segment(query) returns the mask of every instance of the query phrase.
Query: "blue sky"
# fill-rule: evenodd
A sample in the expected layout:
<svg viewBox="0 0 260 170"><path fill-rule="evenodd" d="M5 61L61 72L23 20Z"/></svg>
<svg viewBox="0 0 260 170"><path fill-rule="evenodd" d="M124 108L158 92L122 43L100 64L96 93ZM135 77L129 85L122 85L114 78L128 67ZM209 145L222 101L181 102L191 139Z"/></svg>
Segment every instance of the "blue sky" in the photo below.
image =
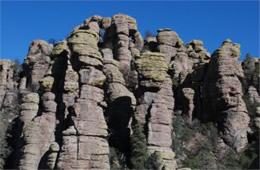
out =
<svg viewBox="0 0 260 170"><path fill-rule="evenodd" d="M178 33L182 40L186 43L193 39L201 39L204 43L204 47L211 53L220 46L223 41L228 38L237 43L241 44L242 58L249 52L254 57L259 56L259 1L65 1L6 1L0 0L1 10L1 14L0 59L8 58L12 60L18 57L21 62L26 57L29 45L32 40L39 39L47 40L51 38L59 40L64 39L74 27L82 23L87 18L96 14L106 17L111 17L117 13L125 13L137 19L138 29L144 35L145 31L148 30L155 34L159 28L170 28Z"/></svg>

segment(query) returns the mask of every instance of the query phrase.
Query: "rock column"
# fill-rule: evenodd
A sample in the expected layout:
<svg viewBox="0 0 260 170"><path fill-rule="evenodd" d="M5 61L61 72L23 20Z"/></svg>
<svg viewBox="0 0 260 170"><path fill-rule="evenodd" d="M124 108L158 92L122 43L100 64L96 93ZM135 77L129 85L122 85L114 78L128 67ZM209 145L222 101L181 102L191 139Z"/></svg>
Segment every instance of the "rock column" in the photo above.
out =
<svg viewBox="0 0 260 170"><path fill-rule="evenodd" d="M172 131L172 115L174 103L170 103L170 106L166 100L169 99L174 102L172 94L170 90L172 86L171 81L166 72L168 70L167 63L163 54L159 53L153 53L147 52L135 57L137 63L135 63L138 74L139 80L139 85L140 91L138 95L136 113L136 117L144 126L146 132L147 130L147 137L148 151L151 153L156 152L160 154L162 159L164 168L169 169L176 169L177 167L176 163L174 159L175 155L171 149L172 141L171 137Z"/></svg>
<svg viewBox="0 0 260 170"><path fill-rule="evenodd" d="M63 132L63 144L57 167L61 169L109 169L109 157L108 159L109 150L108 143L106 139L107 135L107 126L104 117L102 107L99 105L103 102L104 94L102 87L105 80L105 76L102 71L103 60L98 48L97 44L99 40L99 37L97 33L91 29L80 29L73 32L68 38L68 43L72 53L71 56L71 67L69 64L65 77L64 90L74 91L78 89L79 94L73 106L69 108L69 113L67 116L67 128ZM74 75L67 78L69 74Z"/></svg>
<svg viewBox="0 0 260 170"><path fill-rule="evenodd" d="M223 136L222 136L225 142L239 152L245 148L247 144L247 131L250 118L249 118L245 104L242 98L243 93L241 83L239 79L243 77L243 71L240 64L237 60L240 56L240 45L232 43L230 40L226 40L221 47L214 52L210 61L206 75L204 81L203 91L202 98L203 96L204 114L208 120L216 121L221 132Z"/></svg>

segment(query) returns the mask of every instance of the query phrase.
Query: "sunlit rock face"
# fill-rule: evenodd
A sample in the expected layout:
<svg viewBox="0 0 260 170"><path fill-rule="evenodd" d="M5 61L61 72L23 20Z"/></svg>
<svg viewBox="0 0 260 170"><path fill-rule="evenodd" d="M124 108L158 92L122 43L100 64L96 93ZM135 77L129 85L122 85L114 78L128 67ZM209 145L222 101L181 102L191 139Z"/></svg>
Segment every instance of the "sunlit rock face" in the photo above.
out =
<svg viewBox="0 0 260 170"><path fill-rule="evenodd" d="M194 119L204 122L214 122L218 127L221 144L224 148L230 147L239 152L245 148L248 142L247 135L249 120L246 107L242 98L243 94L240 80L244 77L242 68L247 69L252 65L252 75L252 82L248 90L250 101L259 103L259 92L256 86L259 76L259 60L247 60L242 65L237 61L240 54L239 45L227 40L211 56L204 47L202 40L192 40L185 45L178 34L169 28L159 29L156 36L143 39L137 27L137 20L125 14L116 14L112 18L95 15L85 20L82 24L75 27L67 38L53 45L41 40L36 40L31 43L28 54L23 63L23 71L19 72L14 63L8 60L0 60L0 112L11 115L7 121L15 123L13 153L9 156L6 167L16 169L34 170L39 169L111 169L111 159L109 155L112 147L117 148L128 160L131 156L130 143L132 131L132 120L136 119L142 126L149 155L155 154L160 155L161 169L177 170L176 156L172 148L174 138L172 120L176 117L176 113L182 114L188 125L192 125ZM259 107L254 123L259 130ZM6 130L7 123L0 125Z"/></svg>
<svg viewBox="0 0 260 170"><path fill-rule="evenodd" d="M240 80L244 76L242 68L240 64L237 60L240 56L240 45L232 43L229 39L223 42L221 47L214 52L210 61L206 75L204 79L204 90L203 95L205 105L204 106L204 111L207 117L217 122L220 130L223 135L224 141L238 151L240 151L246 146L247 142L247 132L249 121L249 117L247 113L247 109L243 100L242 97L243 96L242 87Z"/></svg>

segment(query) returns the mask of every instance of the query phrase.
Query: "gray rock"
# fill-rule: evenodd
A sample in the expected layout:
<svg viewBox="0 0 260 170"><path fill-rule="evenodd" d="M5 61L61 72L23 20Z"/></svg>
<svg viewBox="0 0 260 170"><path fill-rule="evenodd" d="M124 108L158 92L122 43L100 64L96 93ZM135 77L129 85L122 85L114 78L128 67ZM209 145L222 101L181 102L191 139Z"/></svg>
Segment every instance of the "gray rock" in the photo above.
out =
<svg viewBox="0 0 260 170"><path fill-rule="evenodd" d="M232 43L229 39L229 41L224 41L222 46L213 53L212 58L209 63L208 68L204 81L203 99L204 105L204 109L205 117L209 118L214 117L218 124L224 127L222 131L223 133L223 138L226 143L237 151L240 152L246 147L247 143L247 131L250 118L247 113L247 109L244 102L242 98L242 86L239 78L242 78L244 74L241 66L237 60L240 56L240 45Z"/></svg>

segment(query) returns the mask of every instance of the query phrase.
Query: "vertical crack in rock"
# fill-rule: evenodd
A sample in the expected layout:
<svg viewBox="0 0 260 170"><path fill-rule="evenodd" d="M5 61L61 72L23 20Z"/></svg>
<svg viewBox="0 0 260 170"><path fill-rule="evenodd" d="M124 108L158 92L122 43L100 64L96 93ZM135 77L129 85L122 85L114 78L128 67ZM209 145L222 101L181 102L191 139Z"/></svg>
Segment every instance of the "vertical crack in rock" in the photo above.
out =
<svg viewBox="0 0 260 170"><path fill-rule="evenodd" d="M135 19L129 16L122 14L117 14L112 17L110 30L111 32L110 36L113 37L117 37L111 41L115 42L113 43L113 47L115 59L119 61L120 65L119 66L119 70L124 73L131 70L131 64L132 56L133 56L138 53L142 49L143 45L143 39L141 35L137 30L137 26L136 21Z"/></svg>
<svg viewBox="0 0 260 170"><path fill-rule="evenodd" d="M109 169L109 161L108 157L109 151L108 144L106 140L107 135L107 126L103 114L103 110L99 105L104 99L103 85L106 78L102 71L103 63L103 59L98 47L98 42L100 41L99 32L99 28L101 25L102 18L98 16L94 16L84 22L84 24L76 28L67 39L69 47L71 51L70 61L66 73L64 87L65 92L72 92L77 95L76 101L71 103L71 109L66 116L67 122L67 126L63 133L63 144L57 167L60 169Z"/></svg>
<svg viewBox="0 0 260 170"><path fill-rule="evenodd" d="M2 109L9 106L15 98L14 94L12 94L14 90L15 90L17 86L17 82L15 82L14 78L15 70L13 70L15 63L14 63L9 60L0 60L0 98L0 108Z"/></svg>
<svg viewBox="0 0 260 170"><path fill-rule="evenodd" d="M155 152L160 153L163 162L163 166L167 169L176 169L177 165L174 158L175 156L174 152L171 149L172 141L171 137L172 131L172 115L174 103L168 103L165 99L171 98L170 101L174 101L173 94L171 89L172 85L171 81L167 73L168 69L167 62L163 54L159 53L146 52L142 54L135 56L135 63L138 74L140 92L136 95L139 96L137 100L136 117L143 125L147 124L148 132L147 138L148 150L151 154ZM147 116L151 117L148 120ZM166 92L170 91L170 93Z"/></svg>
<svg viewBox="0 0 260 170"><path fill-rule="evenodd" d="M125 86L125 81L122 74L119 70L119 64L116 60L110 59L104 59L104 66L103 71L107 77L106 82L105 91L107 99L106 100L108 105L106 110L106 114L108 118L108 126L112 131L109 139L110 145L116 147L123 153L127 154L129 146L130 128L130 123L132 115L136 105L136 101L135 97Z"/></svg>
<svg viewBox="0 0 260 170"><path fill-rule="evenodd" d="M247 79L243 79L243 85L247 88L250 102L259 103L259 59L252 59L248 58L240 64L237 59L240 55L239 45L227 40L223 42L222 46L213 53L212 58L203 46L203 42L199 40L192 40L185 45L176 32L168 28L164 29L159 29L156 37L149 37L144 41L137 29L137 23L135 19L123 14L116 14L112 18L95 15L85 20L84 23L74 28L68 37L53 46L42 40L36 40L31 43L20 77L15 64L8 60L0 60L0 113L10 114L8 121L17 122L12 130L15 134L14 151L8 158L6 168L35 170L44 169L110 169L109 154L109 146L117 148L128 160L130 153L130 145L131 123L133 115L142 124L145 131L149 154L157 155L162 163L162 167L173 170L177 168L175 154L171 149L172 141L172 119L178 111L186 115L188 123L192 124L193 118L198 118L203 122L215 121L222 138L221 147L226 148L228 144L238 152L243 151L247 144L247 132L249 121L245 104L242 98L243 93L240 81L244 77L243 68ZM256 108L257 115L254 119L254 126L259 130L259 107ZM19 102L19 116L15 119L17 107ZM7 125L7 120L3 123Z"/></svg>
<svg viewBox="0 0 260 170"><path fill-rule="evenodd" d="M13 126L20 127L19 114L19 89L18 91L19 83L19 75L20 71L19 64L8 60L0 60L0 121L1 119L0 127L1 131L0 136L0 156L1 154L0 163L0 169L4 169L4 164L9 168L13 168L8 164L15 159L16 146L19 149L17 142L16 144L17 137L21 130L18 128L12 131L10 136L9 130ZM15 151L10 155L8 152L10 145ZM6 163L5 160L3 160L6 159Z"/></svg>

